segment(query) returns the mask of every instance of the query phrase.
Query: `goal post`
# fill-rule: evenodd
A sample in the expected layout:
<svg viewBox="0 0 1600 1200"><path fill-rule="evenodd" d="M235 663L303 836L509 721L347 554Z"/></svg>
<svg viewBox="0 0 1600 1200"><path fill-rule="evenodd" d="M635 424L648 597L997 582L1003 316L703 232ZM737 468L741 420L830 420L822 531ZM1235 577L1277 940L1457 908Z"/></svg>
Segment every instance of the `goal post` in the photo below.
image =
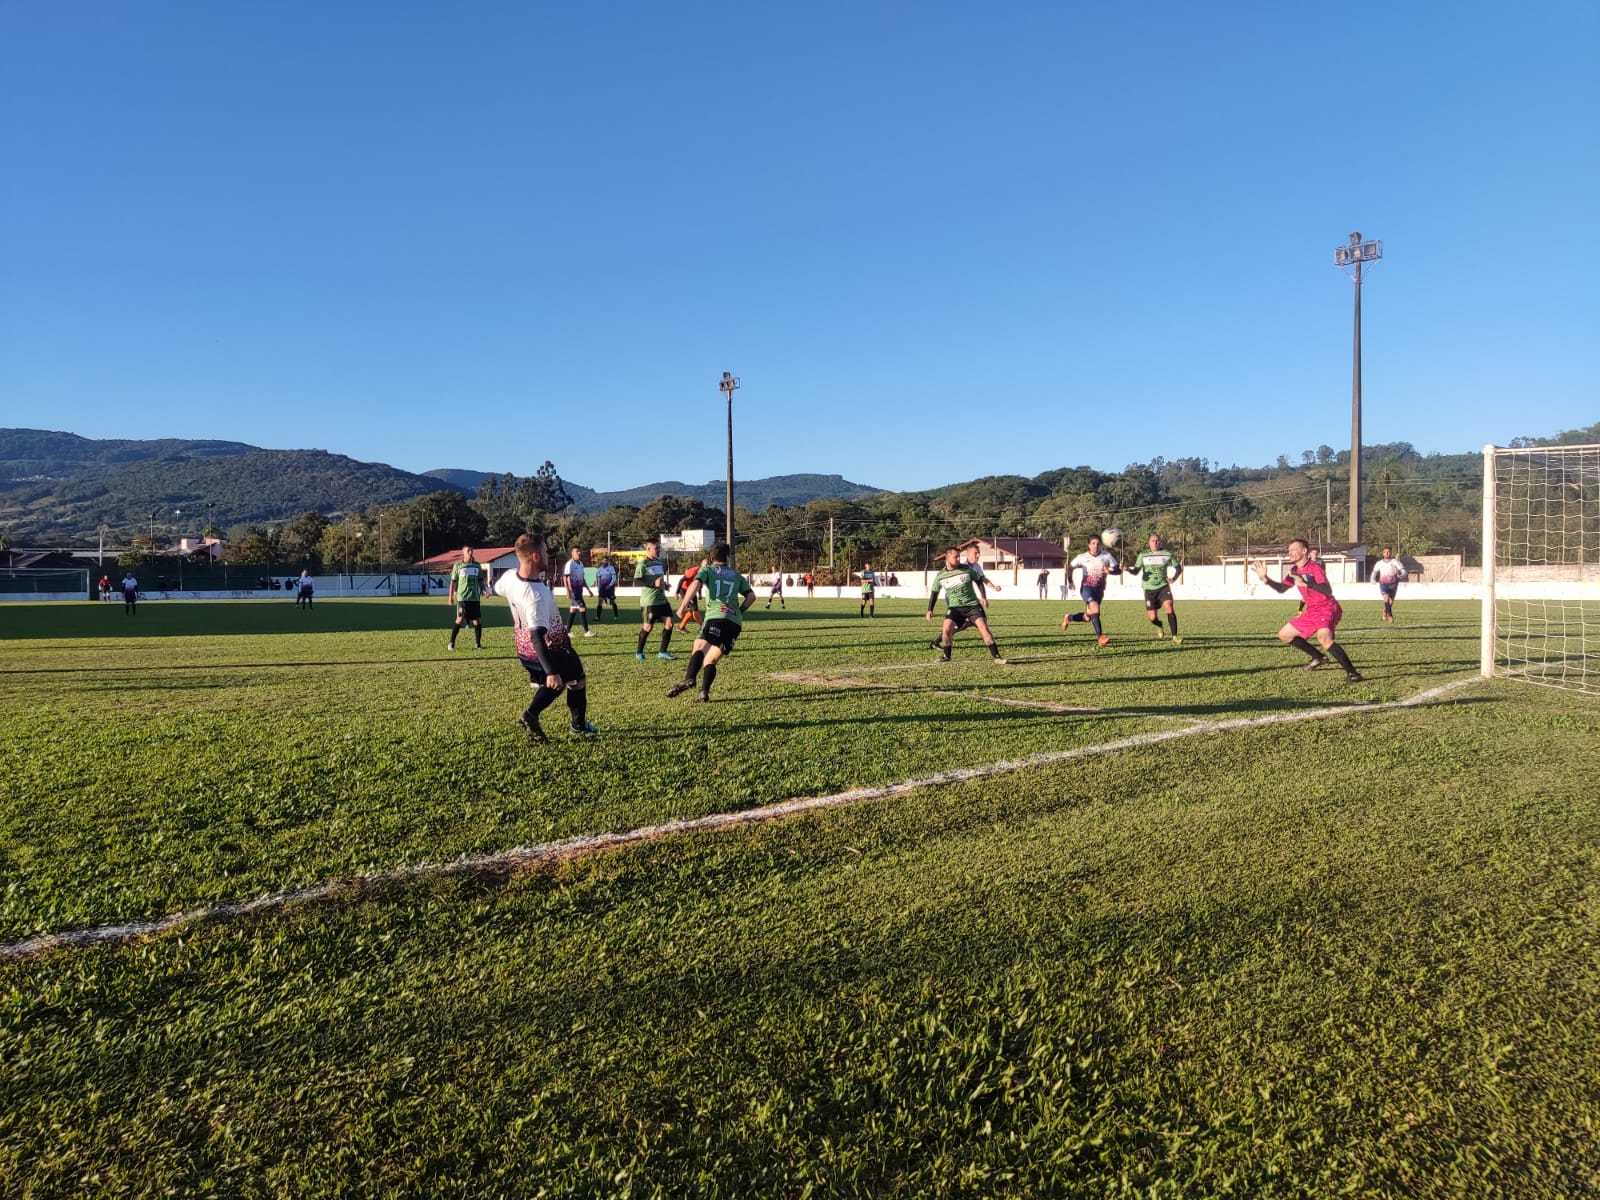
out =
<svg viewBox="0 0 1600 1200"><path fill-rule="evenodd" d="M72 596L84 600L90 596L90 568L12 568L0 571L0 598L19 599Z"/></svg>
<svg viewBox="0 0 1600 1200"><path fill-rule="evenodd" d="M1483 523L1483 582L1480 667L1483 676L1499 675L1600 695L1600 445L1484 448Z"/></svg>

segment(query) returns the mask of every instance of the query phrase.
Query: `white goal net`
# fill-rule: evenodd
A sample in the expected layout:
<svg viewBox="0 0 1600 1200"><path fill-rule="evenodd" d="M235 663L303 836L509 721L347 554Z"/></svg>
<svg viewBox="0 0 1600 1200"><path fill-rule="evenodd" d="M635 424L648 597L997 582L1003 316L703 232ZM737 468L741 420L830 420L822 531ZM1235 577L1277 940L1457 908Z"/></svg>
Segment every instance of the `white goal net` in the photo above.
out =
<svg viewBox="0 0 1600 1200"><path fill-rule="evenodd" d="M1482 671L1600 695L1600 497L1600 445L1523 448L1485 447L1484 514L1484 577Z"/></svg>
<svg viewBox="0 0 1600 1200"><path fill-rule="evenodd" d="M85 599L89 593L89 570L76 568L39 569L35 568L0 569L0 599L24 600L39 597L47 598L70 595Z"/></svg>

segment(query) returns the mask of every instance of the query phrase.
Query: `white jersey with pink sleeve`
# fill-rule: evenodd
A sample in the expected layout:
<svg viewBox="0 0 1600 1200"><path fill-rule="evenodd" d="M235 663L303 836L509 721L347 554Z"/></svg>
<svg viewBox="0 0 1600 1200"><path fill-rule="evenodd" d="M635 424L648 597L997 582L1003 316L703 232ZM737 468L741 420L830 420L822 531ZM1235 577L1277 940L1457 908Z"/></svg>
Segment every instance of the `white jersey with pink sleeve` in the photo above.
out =
<svg viewBox="0 0 1600 1200"><path fill-rule="evenodd" d="M499 593L505 597L513 620L514 640L519 658L532 662L539 659L533 643L533 630L541 627L546 630L545 643L551 650L571 647L570 639L560 615L554 594L544 581L523 579L520 574L513 574L507 579L503 578L498 585Z"/></svg>

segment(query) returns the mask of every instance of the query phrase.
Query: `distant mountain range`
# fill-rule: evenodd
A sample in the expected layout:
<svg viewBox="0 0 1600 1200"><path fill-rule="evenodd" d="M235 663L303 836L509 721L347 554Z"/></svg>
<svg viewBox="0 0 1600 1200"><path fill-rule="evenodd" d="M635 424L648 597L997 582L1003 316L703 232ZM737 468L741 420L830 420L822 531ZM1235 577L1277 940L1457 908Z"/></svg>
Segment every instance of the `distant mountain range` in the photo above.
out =
<svg viewBox="0 0 1600 1200"><path fill-rule="evenodd" d="M198 531L209 518L225 529L291 518L310 509L329 515L373 505L402 502L447 488L472 496L482 481L498 473L446 468L416 474L319 450L271 450L237 442L210 440L95 440L64 432L0 428L0 530L12 544L91 539L102 523L122 537L154 520L159 531L182 527ZM755 512L770 505L793 506L817 499L861 497L882 491L832 475L788 475L736 483L738 505ZM618 505L641 506L669 493L721 508L724 495L723 481L692 485L671 480L616 492L601 492L563 480L578 509L593 513Z"/></svg>
<svg viewBox="0 0 1600 1200"><path fill-rule="evenodd" d="M820 499L852 499L880 493L884 490L851 482L838 475L792 474L753 480L735 481L737 505L751 511L759 511L770 506L792 507ZM677 481L662 481L620 491L598 492L563 479L567 491L578 508L589 513L598 513L615 506L642 507L665 495L694 499L710 507L722 508L725 500L725 480L713 480L698 485ZM479 484L493 474L461 469L436 469L425 473L429 476L451 484L470 495L475 494Z"/></svg>

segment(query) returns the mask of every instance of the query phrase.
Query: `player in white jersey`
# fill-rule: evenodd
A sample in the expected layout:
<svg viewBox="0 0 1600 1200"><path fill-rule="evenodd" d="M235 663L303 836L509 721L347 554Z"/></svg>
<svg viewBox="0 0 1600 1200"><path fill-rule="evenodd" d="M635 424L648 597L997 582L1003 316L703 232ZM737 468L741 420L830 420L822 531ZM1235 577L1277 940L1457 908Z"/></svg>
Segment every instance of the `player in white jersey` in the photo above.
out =
<svg viewBox="0 0 1600 1200"><path fill-rule="evenodd" d="M512 617L517 656L529 675L535 695L518 721L531 742L546 742L538 716L565 689L572 733L576 737L593 737L597 728L586 719L587 695L585 671L560 616L555 596L544 579L550 565L548 550L542 535L524 534L514 544L520 566L510 580L501 580L498 589L505 597Z"/></svg>
<svg viewBox="0 0 1600 1200"><path fill-rule="evenodd" d="M1121 567L1112 552L1102 549L1099 535L1090 535L1086 551L1072 559L1067 569L1066 578L1070 589L1074 574L1081 570L1083 575L1078 591L1086 609L1081 613L1068 613L1063 618L1061 628L1066 631L1073 622L1090 623L1094 630L1098 645L1104 646L1111 640L1104 634L1100 618L1101 604L1107 579L1111 575L1121 574Z"/></svg>
<svg viewBox="0 0 1600 1200"><path fill-rule="evenodd" d="M1383 603L1383 621L1394 624L1393 607L1399 585L1407 576L1407 571L1401 562L1393 556L1393 547L1384 546L1382 550L1382 558L1371 568L1371 578L1377 583Z"/></svg>
<svg viewBox="0 0 1600 1200"><path fill-rule="evenodd" d="M981 563L981 549L976 543L967 548L964 558L964 563L973 575L980 604L986 612L988 607L988 591L993 590L997 595L1004 589L991 577L987 576Z"/></svg>

